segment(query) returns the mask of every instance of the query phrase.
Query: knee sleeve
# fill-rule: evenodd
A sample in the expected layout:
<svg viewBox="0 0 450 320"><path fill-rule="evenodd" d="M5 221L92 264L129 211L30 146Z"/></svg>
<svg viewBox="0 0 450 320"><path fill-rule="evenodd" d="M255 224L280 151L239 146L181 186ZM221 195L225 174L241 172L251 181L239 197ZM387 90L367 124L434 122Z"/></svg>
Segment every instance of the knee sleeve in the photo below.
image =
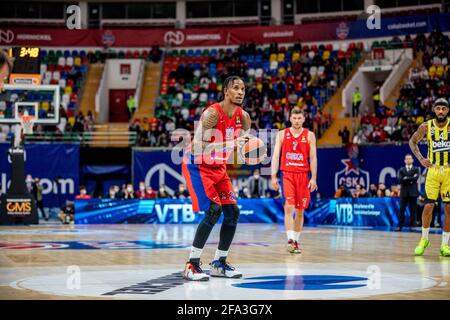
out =
<svg viewBox="0 0 450 320"><path fill-rule="evenodd" d="M225 204L227 205L223 205L224 219L224 224L235 225L236 225L239 219L240 213L238 206L235 204Z"/></svg>
<svg viewBox="0 0 450 320"><path fill-rule="evenodd" d="M222 207L218 204L212 202L208 210L208 211L205 212L205 219L209 224L214 225L216 224L220 217L222 211Z"/></svg>

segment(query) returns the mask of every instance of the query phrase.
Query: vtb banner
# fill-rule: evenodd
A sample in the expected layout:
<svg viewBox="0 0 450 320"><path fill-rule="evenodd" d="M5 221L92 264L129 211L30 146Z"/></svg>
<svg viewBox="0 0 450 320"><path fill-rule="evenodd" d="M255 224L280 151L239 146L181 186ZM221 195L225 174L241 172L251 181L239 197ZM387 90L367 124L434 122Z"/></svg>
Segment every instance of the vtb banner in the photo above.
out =
<svg viewBox="0 0 450 320"><path fill-rule="evenodd" d="M404 164L404 158L406 154L411 153L409 146L405 144L403 145L364 146L359 148L359 164L350 158L345 148L321 148L317 149L318 163L318 185L322 198L332 198L338 187L343 184L350 190L355 189L358 184L367 190L372 183L376 184L383 182L388 188L394 184L399 184L397 177L397 172ZM171 192L177 190L179 183L186 183L181 173L181 164L174 162L171 151L154 151L139 148L133 150L133 159L132 172L134 185L138 187L139 181L144 181L147 185L151 185L153 189L157 190L161 184L165 184ZM248 178L252 175L252 171L257 166L236 165L228 167L229 175L240 191L247 185ZM421 175L419 180L422 191L425 171L416 160L414 165L419 166ZM270 190L270 175L263 176L264 189ZM426 154L426 145L420 145L421 154ZM263 175L265 171L270 174L270 170L261 170ZM269 161L265 166L271 166Z"/></svg>
<svg viewBox="0 0 450 320"><path fill-rule="evenodd" d="M198 224L204 217L204 213L196 213L192 211L191 201L187 199L126 200L106 199L89 199L85 200L75 200L75 224L121 224L125 223L146 224ZM389 228L398 225L397 214L399 210L399 198L361 198L357 199L343 198L344 199L312 201L310 206L305 213L305 225L326 225L363 226ZM284 224L283 200L279 199L237 199L237 204L240 209L240 223L271 223ZM409 216L408 209L405 216Z"/></svg>
<svg viewBox="0 0 450 320"><path fill-rule="evenodd" d="M79 177L80 153L78 144L37 144L29 143L25 145L26 156L25 159L25 174L30 174L33 178L40 178L40 182L43 188L43 201L45 207L61 207L67 199L73 200L79 188ZM8 160L7 152L10 146L9 144L0 144L0 193L5 194L10 183L11 165Z"/></svg>
<svg viewBox="0 0 450 320"><path fill-rule="evenodd" d="M155 44L162 46L181 47L235 45L244 42L253 42L265 44L274 42L285 43L355 39L377 37L384 37L398 35L425 33L435 30L450 31L450 13L436 13L428 15L415 15L391 18L381 16L380 29L368 28L366 20L347 21L327 23L315 23L285 26L230 27L224 28L191 28L181 29L161 28L97 30L93 29L84 29L76 30L49 28L27 28L5 27L0 28L0 46L15 46L19 45L36 46L111 47L149 47Z"/></svg>
<svg viewBox="0 0 450 320"><path fill-rule="evenodd" d="M165 224L175 224L198 223L203 219L204 213L196 213L192 211L192 205L190 199L172 199L140 200L134 199L130 200L100 199L89 199L85 200L75 200L75 224L98 224L121 223ZM240 209L240 222L247 223L265 223L282 222L284 217L282 204L280 200L268 199L238 199L237 205Z"/></svg>

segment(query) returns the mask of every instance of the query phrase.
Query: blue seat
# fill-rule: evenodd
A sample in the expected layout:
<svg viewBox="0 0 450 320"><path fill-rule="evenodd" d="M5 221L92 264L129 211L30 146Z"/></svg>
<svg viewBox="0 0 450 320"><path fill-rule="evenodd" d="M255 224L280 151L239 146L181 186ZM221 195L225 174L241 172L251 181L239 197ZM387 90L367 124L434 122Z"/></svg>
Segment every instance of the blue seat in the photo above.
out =
<svg viewBox="0 0 450 320"><path fill-rule="evenodd" d="M79 54L78 50L73 50L71 55L73 56L71 57L75 57L79 56Z"/></svg>
<svg viewBox="0 0 450 320"><path fill-rule="evenodd" d="M64 53L63 54L65 58L69 57L70 55L70 51L68 50L64 50Z"/></svg>

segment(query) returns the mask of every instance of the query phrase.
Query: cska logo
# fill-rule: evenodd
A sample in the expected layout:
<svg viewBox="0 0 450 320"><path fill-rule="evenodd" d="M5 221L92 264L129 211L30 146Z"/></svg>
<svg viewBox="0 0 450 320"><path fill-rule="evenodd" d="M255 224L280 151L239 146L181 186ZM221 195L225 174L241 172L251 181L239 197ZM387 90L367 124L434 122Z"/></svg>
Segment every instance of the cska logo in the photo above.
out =
<svg viewBox="0 0 450 320"><path fill-rule="evenodd" d="M240 124L241 122L240 117L238 116L236 116L236 122L235 120L236 124Z"/></svg>

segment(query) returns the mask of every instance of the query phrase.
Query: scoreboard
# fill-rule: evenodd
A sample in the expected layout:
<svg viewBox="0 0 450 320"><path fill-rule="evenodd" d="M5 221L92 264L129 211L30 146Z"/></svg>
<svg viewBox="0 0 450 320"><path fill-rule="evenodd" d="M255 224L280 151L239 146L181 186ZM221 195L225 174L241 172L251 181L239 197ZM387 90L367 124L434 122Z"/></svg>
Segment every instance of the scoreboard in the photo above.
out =
<svg viewBox="0 0 450 320"><path fill-rule="evenodd" d="M14 47L10 49L10 56L13 61L13 69L10 76L10 84L28 84L37 85L41 84L40 65L41 61L40 60L41 51L40 48L34 47Z"/></svg>

